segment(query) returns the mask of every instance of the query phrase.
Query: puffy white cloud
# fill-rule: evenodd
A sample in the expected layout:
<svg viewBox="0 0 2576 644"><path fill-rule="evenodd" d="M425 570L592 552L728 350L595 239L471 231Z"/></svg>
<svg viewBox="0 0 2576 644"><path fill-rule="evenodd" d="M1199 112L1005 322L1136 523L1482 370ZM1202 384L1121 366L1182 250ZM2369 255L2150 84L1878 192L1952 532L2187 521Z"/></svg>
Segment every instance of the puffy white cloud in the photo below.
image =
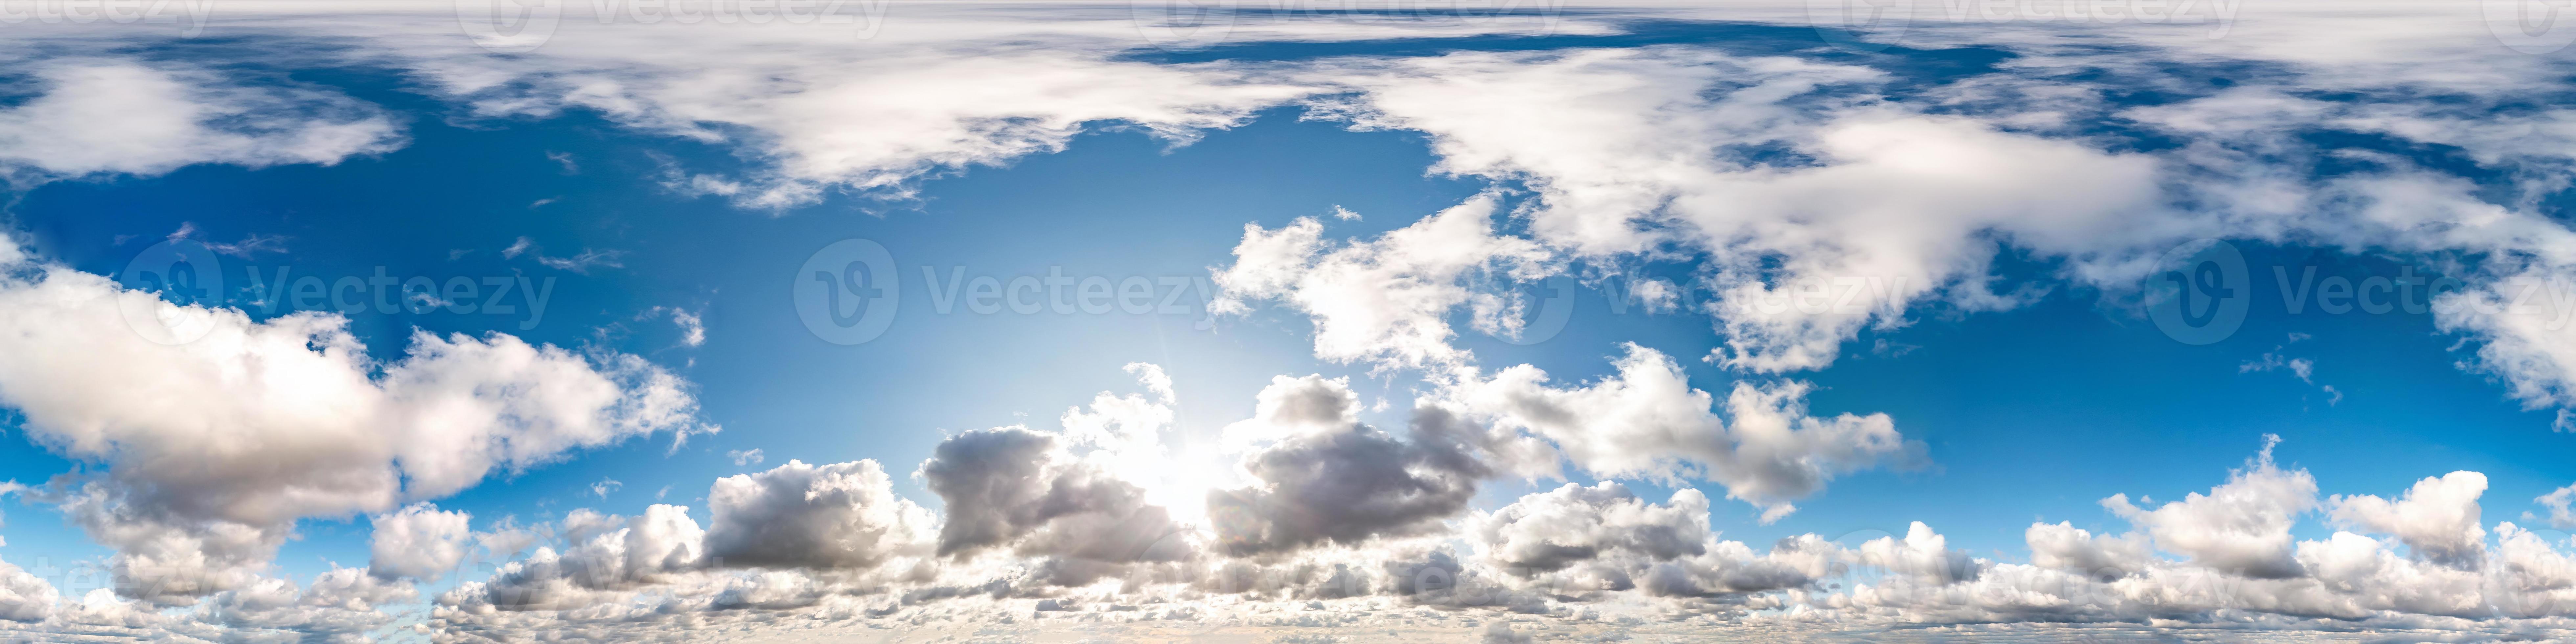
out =
<svg viewBox="0 0 2576 644"><path fill-rule="evenodd" d="M2475 568L2485 557L2485 534L2480 521L2481 510L2477 500L2487 487L2486 477L2479 472L2461 471L2421 480L2395 502L2371 495L2334 496L2324 505L2331 518L2339 525L2397 537L2418 556L2449 565Z"/></svg>
<svg viewBox="0 0 2576 644"><path fill-rule="evenodd" d="M2139 508L2122 493L2102 500L2102 506L2148 532L2158 548L2188 556L2193 564L2257 578L2289 578L2303 574L2290 531L2298 516L2318 506L2317 483L2305 470L2283 471L2272 461L2272 449L2279 439L2269 435L2259 456L2232 473L2228 481L2204 494L2195 492L2151 510Z"/></svg>
<svg viewBox="0 0 2576 644"><path fill-rule="evenodd" d="M1476 521L1475 534L1489 549L1480 554L1497 567L1528 569L1543 572L1561 570L1577 562L1594 559L1610 551L1630 551L1658 561L1704 552L1703 542L1712 536L1708 523L1706 497L1695 490L1680 490L1667 504L1647 504L1617 482L1604 482L1589 487L1568 483L1556 490L1529 495Z"/></svg>
<svg viewBox="0 0 2576 644"><path fill-rule="evenodd" d="M136 501L136 491L112 483L93 480L66 494L39 494L33 498L56 502L72 524L79 526L92 540L117 552L111 563L118 591L136 598L165 603L184 604L217 591L243 587L260 579L265 565L290 534L289 526L281 523L248 523L217 518L195 519L168 512L147 501Z"/></svg>
<svg viewBox="0 0 2576 644"><path fill-rule="evenodd" d="M1947 548L1947 539L1922 522L1910 522L1905 537L1885 536L1864 542L1858 549L1860 561L1895 574L1902 575L1923 585L1942 585L1975 579L1981 574L1985 564L1962 552Z"/></svg>
<svg viewBox="0 0 2576 644"><path fill-rule="evenodd" d="M679 506L654 504L644 514L630 518L600 515L568 516L565 525L569 547L561 552L542 546L525 559L504 564L487 580L462 583L438 597L439 604L475 612L498 610L553 610L574 609L627 597L616 592L664 581L702 566L705 561L705 531Z"/></svg>
<svg viewBox="0 0 2576 644"><path fill-rule="evenodd" d="M13 564L0 561L0 620L20 622L43 622L51 616L59 599L59 593L52 584Z"/></svg>
<svg viewBox="0 0 2576 644"><path fill-rule="evenodd" d="M2576 512L2570 509L2571 502L2576 502L2576 484L2556 489L2542 496L2534 498L2533 502L2547 508L2550 514L2544 519L2552 528L2565 529L2576 528ZM2529 513L2525 513L2526 520L2534 519Z"/></svg>
<svg viewBox="0 0 2576 644"><path fill-rule="evenodd" d="M1588 487L1570 483L1552 491L1530 494L1492 513L1476 516L1467 530L1482 562L1506 575L1518 577L1549 594L1564 596L1598 596L1608 592L1636 590L1650 596L1681 597L1735 596L1803 586L1825 575L1839 558L1839 548L1812 537L1781 540L1769 555L1758 556L1741 542L1719 541L1709 526L1709 500L1697 490L1684 488L1663 504L1646 503L1617 482L1604 482Z"/></svg>
<svg viewBox="0 0 2576 644"><path fill-rule="evenodd" d="M1588 385L1551 387L1546 373L1526 364L1504 369L1485 379L1468 372L1447 396L1470 416L1502 428L1524 429L1550 441L1575 465L1600 476L1644 476L1664 479L1701 478L1725 485L1729 496L1763 507L1765 520L1780 518L1795 508L1789 501L1816 493L1831 477L1893 461L1909 463L1918 459L1921 445L1907 442L1885 414L1812 417L1804 411L1805 384L1792 382L1764 386L1739 381L1725 402L1727 417L1718 415L1711 394L1690 387L1678 364L1659 352L1631 343L1617 363L1618 374Z"/></svg>
<svg viewBox="0 0 2576 644"><path fill-rule="evenodd" d="M1076 618L1101 631L1178 624L1259 628L1450 623L1421 637L1436 641L1476 633L1449 619L1511 613L1556 632L1614 623L1631 633L1749 629L1830 637L1889 628L1936 628L2042 638L2106 627L2229 638L2269 630L2375 631L2433 638L2519 633L2544 638L2567 636L2576 616L2576 543L2502 522L2480 566L2458 566L2406 554L2417 546L2343 531L2271 551L2268 535L2285 498L2311 500L2291 521L2316 511L2312 477L2274 465L2267 450L2209 492L2148 510L2104 504L2139 525L2130 535L2098 535L2067 522L2033 524L2027 532L2031 564L2000 563L1970 556L1920 521L1895 534L1847 544L1810 534L1782 539L1765 552L1718 538L1709 525L1708 498L1684 489L1664 503L1647 503L1619 484L1565 485L1455 523L1460 530L1389 534L1241 553L1224 548L1105 584L1057 585L1068 558L1044 549L927 572L917 560L890 559L870 569L731 571L709 568L683 510L660 505L633 519L578 512L564 520L569 550L544 549L486 582L470 582L441 598L430 631L450 640L526 635L576 640L645 640L732 626L837 632L937 624L1050 634ZM2442 491L2474 481L2457 473L2427 480L2425 491L2387 503L2394 517L2421 515L2407 504L2441 503ZM1347 428L1285 432L1281 443L1347 434ZM2232 520L2235 535L2185 534ZM1334 386L1330 379L1289 379L1287 386ZM1451 551L1452 538L1474 547L1473 557ZM2356 496L2338 496L2332 507L2359 507ZM2190 559L2159 558L2150 543Z"/></svg>
<svg viewBox="0 0 2576 644"><path fill-rule="evenodd" d="M725 566L755 567L872 568L897 556L927 555L936 521L929 512L893 495L890 478L874 460L816 466L793 460L770 471L719 478L706 497L712 517L706 538L707 556Z"/></svg>
<svg viewBox="0 0 2576 644"><path fill-rule="evenodd" d="M440 511L433 505L425 502L412 504L395 512L375 515L370 518L373 529L370 545L371 558L367 571L385 579L413 579L435 582L463 560L473 533L470 527L470 514L459 511Z"/></svg>
<svg viewBox="0 0 2576 644"><path fill-rule="evenodd" d="M2095 535L2089 531L2073 527L2071 523L2061 522L2056 524L2034 523L2025 532L2025 541L2031 552L2032 564L2040 568L2064 570L2109 579L2116 579L2145 570L2156 561L2149 541L2142 535L2133 534L2123 536Z"/></svg>
<svg viewBox="0 0 2576 644"><path fill-rule="evenodd" d="M351 156L389 151L402 142L399 128L380 109L333 91L291 83L239 84L216 71L111 58L55 58L12 65L33 73L41 94L0 110L0 177L13 182L112 173L157 174L195 163L227 163L254 167L294 163L332 164Z"/></svg>
<svg viewBox="0 0 2576 644"><path fill-rule="evenodd" d="M371 360L337 315L296 314L255 322L239 310L183 307L62 266L22 262L0 272L0 403L22 412L31 439L69 457L107 464L103 473L57 483L42 495L58 502L93 537L120 550L119 574L150 570L188 570L196 580L134 585L155 596L182 598L239 586L259 571L297 518L388 511L406 501L444 497L479 481L495 469L517 469L552 461L569 452L659 431L694 431L695 400L682 380L638 358L614 353L581 354L496 333L481 338L414 333L406 356L389 362ZM174 344L173 328L200 337Z"/></svg>
<svg viewBox="0 0 2576 644"><path fill-rule="evenodd" d="M384 580L363 569L337 568L318 576L309 586L302 588L285 579L264 579L245 587L214 596L195 617L198 621L226 626L234 638L263 632L290 633L306 641L364 641L366 633L391 623L395 617L379 609L386 604L411 601L419 595L409 584Z"/></svg>
<svg viewBox="0 0 2576 644"><path fill-rule="evenodd" d="M1322 223L1308 216L1274 231L1247 224L1243 241L1234 249L1235 263L1216 272L1215 280L1225 294L1210 306L1217 312L1245 312L1249 300L1278 299L1313 317L1316 355L1338 361L1365 361L1399 367L1446 366L1466 361L1467 354L1449 343L1455 333L1446 319L1460 307L1470 308L1476 329L1508 337L1517 337L1525 305L1516 293L1477 288L1471 278L1499 275L1510 281L1528 281L1552 274L1548 253L1530 240L1494 234L1493 221L1500 197L1488 192L1372 240L1337 243L1322 239Z"/></svg>

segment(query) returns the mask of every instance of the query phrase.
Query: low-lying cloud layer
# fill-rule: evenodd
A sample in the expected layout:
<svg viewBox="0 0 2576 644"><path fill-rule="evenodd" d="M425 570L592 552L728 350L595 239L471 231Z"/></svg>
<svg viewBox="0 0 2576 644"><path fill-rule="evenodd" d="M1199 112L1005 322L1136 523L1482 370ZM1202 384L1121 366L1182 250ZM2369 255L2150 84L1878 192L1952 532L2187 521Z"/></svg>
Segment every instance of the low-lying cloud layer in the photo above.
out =
<svg viewBox="0 0 2576 644"><path fill-rule="evenodd" d="M488 478L645 435L705 431L687 383L634 355L533 344L512 336L413 335L402 358L372 360L336 315L272 317L177 305L0 244L0 400L43 448L99 467L8 490L50 505L113 553L114 588L68 598L38 575L0 563L0 635L358 640L398 624L446 641L694 639L723 629L1032 628L1070 623L1143 635L1240 625L1395 630L1476 626L1491 641L1674 628L1804 633L1926 627L1992 637L2153 627L2204 634L2263 629L2367 630L2397 638L2550 638L2576 635L2576 564L2565 534L2482 517L2483 474L2429 472L2409 489L2335 494L2266 447L2207 491L2160 503L2122 494L2100 500L2105 514L2031 523L2025 564L1970 555L1921 522L1869 540L1803 535L1756 548L1711 531L1712 488L1777 520L1842 476L1927 459L1885 414L1809 415L1795 372L1832 366L1850 340L1928 313L2008 310L2065 285L2128 304L2159 253L2203 237L2458 262L2465 284L2433 302L2438 328L2469 342L2463 363L2535 409L2576 402L2576 346L2558 312L2517 310L2525 285L2576 282L2576 235L2555 215L2576 161L2576 115L2528 97L2562 90L2568 58L2511 54L2463 2L2340 6L2272 1L2205 25L1948 24L1917 7L1914 23L1765 48L1763 38L1546 50L1167 62L1136 43L1137 21L1064 10L922 8L920 27L854 48L845 27L713 30L569 20L548 47L497 57L400 8L352 19L268 6L229 19L246 34L345 38L342 53L282 53L288 64L393 66L466 119L541 118L583 109L638 131L734 146L749 169L661 168L668 190L784 212L836 192L901 201L918 181L1062 149L1081 132L1135 127L1177 145L1283 106L1345 127L1420 132L1442 173L1491 188L1394 231L1346 240L1317 218L1245 227L1231 262L1213 269L1226 314L1277 304L1312 320L1314 356L1422 382L1404 428L1370 426L1345 380L1281 376L1224 438L1222 476L1192 481L1135 465L1173 458L1174 383L1148 364L1134 368L1147 394L1101 397L1049 429L1005 426L953 435L912 471L941 502L936 512L901 496L877 461L785 465L713 481L703 511L661 503L624 516L577 509L539 529L476 519L433 504ZM68 56L8 51L31 90L0 107L0 177L12 185L162 173L190 164L329 164L402 146L401 120L333 89L148 56L86 29L45 37ZM1723 348L1704 358L1740 378L1720 397L1688 382L1674 356L1632 344L1598 380L1563 382L1530 365L1485 365L1459 342L1460 329L1516 339L1529 304L1510 287L1546 278L1635 278L1672 266L1632 292L1643 304L1703 314ZM1322 42L1437 36L1618 34L1639 17L1805 22L1804 2L1709 10L1626 8L1464 23L1423 15L1361 24L1246 14L1204 38L1161 28L1163 52L1204 52L1221 41ZM298 520L363 516L376 531L369 563L296 584L271 573ZM1501 477L1575 481L1482 511L1477 495ZM2045 283L2003 284L1992 265L2007 255L2051 265ZM2576 525L2564 490L2540 499L2553 529ZM474 557L509 560L487 577L454 577ZM1914 64L1949 48L2002 61ZM1657 503L1614 478L1681 488ZM2076 528L2105 517L2129 526L2118 535ZM2189 69L2242 69L2218 84ZM426 599L414 582L458 582ZM2302 521L2334 531L2300 540Z"/></svg>

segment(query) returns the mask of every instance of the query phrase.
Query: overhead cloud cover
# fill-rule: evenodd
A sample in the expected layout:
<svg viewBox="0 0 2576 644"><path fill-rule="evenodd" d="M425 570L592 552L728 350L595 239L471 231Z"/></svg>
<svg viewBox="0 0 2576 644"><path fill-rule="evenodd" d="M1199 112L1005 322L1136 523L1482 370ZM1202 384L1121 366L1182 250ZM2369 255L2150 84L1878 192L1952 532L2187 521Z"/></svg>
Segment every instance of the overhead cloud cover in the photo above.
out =
<svg viewBox="0 0 2576 644"><path fill-rule="evenodd" d="M2568 430L2576 372L2567 284L2576 281L2576 233L2565 224L2576 130L2563 104L2571 54L2466 2L2344 5L2247 0L2163 19L1905 2L1874 23L1792 2L1709 7L1542 4L1509 11L1219 10L1197 18L1059 5L844 7L767 22L645 21L631 6L565 6L517 36L486 35L444 3L327 12L286 3L227 9L211 26L259 56L132 25L32 26L0 93L0 171L15 209L0 250L0 418L24 459L1 492L54 529L40 541L94 547L42 563L0 550L0 636L43 641L701 641L847 637L1538 641L1763 636L1828 639L2312 638L2445 641L2576 638L2576 473L2519 460L2492 444L2328 445L2266 433L2305 421L2218 413L2139 447L2120 413L2191 380L2259 371L2242 355L2203 375L2090 379L2102 408L1944 382L2024 366L1977 325L2037 337L2069 306L2151 330L2166 274L2187 290L2219 286L2168 265L2168 251L2209 238L2265 253L2440 269L2439 280L2386 283L2442 362L2328 406L2441 399L2359 424L2425 423L2484 403L2556 417L2524 428L2460 422L2453 435ZM1203 300L1188 323L1151 323L1154 345L1111 337L1033 352L820 354L940 383L893 405L761 336L801 336L778 283L795 258L732 236L632 233L677 221L613 198L695 203L752 221L833 219L839 236L895 236L947 202L995 210L939 186L1019 173L1131 133L1168 157L1230 133L1276 137L1281 123L1338 136L1396 135L1433 193L1286 214L1270 194L1225 183L1230 207L1146 234L1001 243L1016 227L969 221L1004 255L1060 246L1156 255L1151 235L1201 235L1183 265L1120 270ZM407 316L361 305L292 310L141 282L128 241L199 244L193 224L139 233L97 222L149 209L95 195L149 187L205 196L203 211L328 233L327 216L214 188L268 173L413 172L465 164L399 156L483 134L555 126L535 156L553 177L449 186L444 194L547 188L533 206L453 208L458 236L395 228L449 260L494 255L511 285L585 284L583 328L455 328L426 314L472 298L436 279ZM2186 451L2213 465L2157 482L2041 480L1975 514L1900 496L1915 481L1999 470L1980 427L2052 423L2077 463ZM1685 324L1553 344L1551 279ZM1937 374L1843 376L1943 339L1961 343ZM978 258L866 279L997 273L999 302L1021 297L1006 259ZM1044 421L1013 413L1075 393L1130 358L1125 382ZM760 258L761 281L736 285L722 263L667 269L709 246ZM1958 411L1974 396L2017 400L2033 419ZM705 446L719 427L748 422L767 442ZM907 328L1002 328L947 310ZM1112 219L1104 206L1060 204L1060 219ZM1172 342L1183 325L1239 344ZM563 198L596 216L551 221ZM263 262L280 241L227 250ZM1159 198L1214 179L1165 180Z"/></svg>

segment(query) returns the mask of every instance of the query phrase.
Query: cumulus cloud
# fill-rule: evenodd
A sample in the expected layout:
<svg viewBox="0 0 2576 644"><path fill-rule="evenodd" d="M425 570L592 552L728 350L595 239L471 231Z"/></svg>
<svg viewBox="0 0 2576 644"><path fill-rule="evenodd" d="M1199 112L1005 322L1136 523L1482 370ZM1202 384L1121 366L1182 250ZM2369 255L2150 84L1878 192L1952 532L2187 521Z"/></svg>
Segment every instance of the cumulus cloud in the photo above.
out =
<svg viewBox="0 0 2576 644"><path fill-rule="evenodd" d="M2570 504L2576 502L2576 484L2555 489L2548 493L2534 499L2533 502L2548 509L2549 513L2545 520L2552 528L2565 529L2576 528L2576 511L2571 511ZM2536 518L2531 513L2525 512L2525 520L2532 520Z"/></svg>
<svg viewBox="0 0 2576 644"><path fill-rule="evenodd" d="M793 460L769 471L717 479L707 497L712 518L706 537L707 555L731 567L871 568L897 556L917 556L927 553L935 520L927 511L893 495L890 479L876 462L869 460L816 466Z"/></svg>
<svg viewBox="0 0 2576 644"><path fill-rule="evenodd" d="M474 611L507 610L559 610L585 607L626 597L613 591L628 590L668 579L703 566L705 531L679 506L656 504L633 518L599 515L566 519L568 547L560 552L550 547L539 547L527 558L502 565L489 579L462 583L438 597L440 605Z"/></svg>
<svg viewBox="0 0 2576 644"><path fill-rule="evenodd" d="M1423 637L1437 639L1478 632L1455 619L1514 614L1556 630L1608 623L1615 610L1643 609L1615 621L1643 634L1683 625L1702 634L1736 629L1823 634L1924 626L2038 636L2166 619L2154 632L2242 635L2246 629L2366 629L2423 635L2497 633L2561 634L2576 604L2576 543L2502 522L2492 527L2492 548L2453 551L2482 560L2477 566L2434 560L2420 535L2447 538L2474 472L2433 477L2384 507L2349 494L2316 503L2312 476L2274 464L2269 447L2208 492L2143 511L2115 495L2105 509L2137 526L2129 535L2097 534L2066 521L2033 523L2026 532L2031 564L2000 562L1969 555L1924 522L1864 541L1795 534L1761 550L1717 538L1704 495L1687 488L1653 504L1616 482L1564 485L1433 530L1344 540L1322 536L1294 548L1206 551L1200 559L1102 585L1058 585L1066 559L1059 550L1022 549L1002 566L958 565L925 570L922 557L890 557L860 568L722 570L683 509L657 505L634 519L580 511L563 519L567 550L546 549L440 597L432 631L458 637L540 633L570 639L652 638L662 629L732 624L847 629L942 622L983 627L1031 619L1036 633L1077 618L1117 632L1174 619L1268 627L1359 625L1383 610L1436 627ZM2358 529L2274 547L2270 534L2285 513L2290 524L2310 514ZM1279 444L1355 431L1327 426L1280 432ZM1032 534L1065 530L1057 521L1022 534L1004 520L1004 542L1024 549ZM1011 427L991 438L1016 445L1045 434ZM1027 454L1041 463L1063 456L1060 444L1035 441L1050 449ZM790 465L779 478L735 477L763 486L803 474ZM1333 387L1328 379L1306 378L1279 386ZM768 499L792 499L787 485L762 491ZM1463 557L1447 543L1454 539L1474 549ZM924 553L933 534L917 532ZM1351 517L1308 513L1329 522Z"/></svg>
<svg viewBox="0 0 2576 644"><path fill-rule="evenodd" d="M213 597L195 617L200 622L226 626L237 637L261 632L290 633L315 641L361 641L366 633L391 623L394 617L380 609L383 605L415 600L419 594L409 584L393 583L373 575L362 569L334 568L303 587L284 579L263 579L257 583Z"/></svg>
<svg viewBox="0 0 2576 644"><path fill-rule="evenodd" d="M1144 490L1095 463L1071 454L1057 435L1015 427L970 431L942 442L919 470L930 489L944 500L947 509L936 546L939 554L960 557L1001 546L1026 556L1060 556L1110 563L1166 560L1189 555L1190 544L1182 539L1168 508L1146 502Z"/></svg>
<svg viewBox="0 0 2576 644"><path fill-rule="evenodd" d="M1259 485L1215 491L1207 498L1219 543L1228 553L1244 555L1292 549L1323 542L1352 545L1382 536L1416 534L1436 528L1442 520L1461 514L1475 493L1478 480L1492 473L1484 463L1441 442L1405 442L1363 423L1325 420L1356 418L1356 399L1345 380L1311 376L1277 379L1262 392L1261 414L1246 422L1259 428L1228 429L1267 438L1272 442L1245 456L1241 464Z"/></svg>
<svg viewBox="0 0 2576 644"><path fill-rule="evenodd" d="M1516 338L1526 305L1516 293L1475 286L1470 278L1501 275L1507 282L1537 280L1553 273L1547 252L1530 240L1493 234L1493 222L1500 197L1488 192L1373 240L1338 243L1322 239L1322 222L1307 216L1274 231L1247 224L1242 242L1234 249L1235 263L1216 272L1215 279L1224 295L1210 305L1216 313L1245 312L1250 301L1276 298L1313 317L1316 355L1341 362L1362 361L1397 367L1447 366L1467 360L1467 355L1449 342L1455 334L1447 319L1461 306L1472 310L1472 325L1481 331Z"/></svg>
<svg viewBox="0 0 2576 644"><path fill-rule="evenodd" d="M0 620L20 622L42 622L52 615L60 595L53 585L13 564L0 561Z"/></svg>
<svg viewBox="0 0 2576 644"><path fill-rule="evenodd" d="M2395 536L2418 556L2443 564L2475 568L2485 557L2485 534L2480 521L2481 510L2477 500L2487 488L2487 478L2479 472L2463 471L2421 480L2395 502L2372 495L2336 496L2327 500L2325 508L2337 525Z"/></svg>
<svg viewBox="0 0 2576 644"><path fill-rule="evenodd" d="M60 454L107 465L99 474L60 479L44 492L95 538L120 550L120 575L149 569L206 571L200 580L136 585L182 598L245 584L275 551L296 518L390 511L404 502L443 497L478 482L495 469L518 469L552 461L571 451L660 431L693 431L696 402L682 380L636 357L612 353L580 353L497 334L480 337L415 333L406 355L390 362L372 359L338 316L302 313L255 322L239 310L179 306L93 275L50 264L21 262L0 273L0 402L21 412L30 438ZM179 343L174 328L198 337Z"/></svg>
<svg viewBox="0 0 2576 644"><path fill-rule="evenodd" d="M1790 501L1814 494L1835 476L1893 461L1911 463L1919 459L1921 445L1906 441L1885 414L1814 417L1804 411L1805 384L1789 382L1763 386L1740 381L1725 401L1726 416L1719 416L1712 395L1690 387L1678 364L1659 352L1631 343L1616 364L1619 373L1594 383L1569 387L1550 387L1546 373L1526 364L1504 369L1487 378L1467 373L1448 395L1459 408L1498 427L1526 430L1550 441L1572 464L1602 477L1642 476L1671 480L1698 478L1724 484L1730 496L1762 507L1767 522L1795 510Z"/></svg>
<svg viewBox="0 0 2576 644"><path fill-rule="evenodd" d="M2272 449L2280 439L2267 435L2264 450L2244 467L2233 472L2228 481L2204 494L2195 492L2151 510L2139 508L2123 493L2102 500L2103 507L2147 532L2158 548L2187 556L2194 565L2235 572L2254 578L2289 578L2303 574L2290 531L2298 516L2318 506L2316 481L2304 470L2281 471L2273 462Z"/></svg>
<svg viewBox="0 0 2576 644"><path fill-rule="evenodd" d="M2034 523L2024 532L2025 541L2031 552L2031 564L2040 568L2071 571L2110 580L2141 572L2156 562L2150 541L2141 534L2120 535L2098 535L2065 522L2053 524Z"/></svg>
<svg viewBox="0 0 2576 644"><path fill-rule="evenodd" d="M1484 563L1559 595L1592 595L1634 589L1651 596L1692 597L1735 595L1803 586L1827 573L1838 549L1813 538L1783 540L1769 555L1757 556L1741 542L1719 541L1709 525L1709 499L1698 491L1684 488L1663 504L1646 503L1617 482L1603 482L1588 487L1570 483L1552 491L1531 494L1490 514L1479 514L1467 530Z"/></svg>
<svg viewBox="0 0 2576 644"><path fill-rule="evenodd" d="M464 558L471 537L470 514L458 511L440 511L430 503L416 503L395 512L371 516L373 530L370 546L371 558L367 571L385 579L414 579L434 582L458 565Z"/></svg>

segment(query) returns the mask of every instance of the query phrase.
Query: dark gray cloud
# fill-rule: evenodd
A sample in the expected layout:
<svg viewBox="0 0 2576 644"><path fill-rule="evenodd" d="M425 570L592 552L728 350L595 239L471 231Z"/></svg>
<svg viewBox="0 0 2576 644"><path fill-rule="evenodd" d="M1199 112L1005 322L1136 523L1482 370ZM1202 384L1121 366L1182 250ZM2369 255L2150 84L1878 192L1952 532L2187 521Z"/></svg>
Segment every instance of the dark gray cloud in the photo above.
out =
<svg viewBox="0 0 2576 644"><path fill-rule="evenodd" d="M931 490L946 502L946 521L939 533L937 551L940 556L964 557L986 549L1007 547L1024 556L1068 558L1096 564L1171 561L1187 558L1194 551L1166 508L1147 503L1143 489L1067 451L1063 441L1053 434L1013 427L966 432L940 444L920 471ZM1066 584L1086 583L1109 570L1067 561L1046 569L1052 581Z"/></svg>
<svg viewBox="0 0 2576 644"><path fill-rule="evenodd" d="M717 479L707 496L712 516L706 539L708 555L720 566L739 567L871 568L899 555L924 553L931 517L928 512L894 495L886 472L873 459L816 466L793 460L769 471Z"/></svg>
<svg viewBox="0 0 2576 644"><path fill-rule="evenodd" d="M1226 553L1239 556L1291 550L1325 542L1352 546L1378 536L1418 534L1436 528L1441 520L1461 513L1475 493L1478 481L1492 471L1453 440L1407 442L1355 420L1317 427L1315 418L1350 418L1354 400L1343 381L1310 377L1276 380L1261 398L1339 404L1329 410L1312 405L1282 405L1246 423L1269 426L1281 440L1246 457L1242 466L1263 485L1211 492L1209 510L1219 542Z"/></svg>

